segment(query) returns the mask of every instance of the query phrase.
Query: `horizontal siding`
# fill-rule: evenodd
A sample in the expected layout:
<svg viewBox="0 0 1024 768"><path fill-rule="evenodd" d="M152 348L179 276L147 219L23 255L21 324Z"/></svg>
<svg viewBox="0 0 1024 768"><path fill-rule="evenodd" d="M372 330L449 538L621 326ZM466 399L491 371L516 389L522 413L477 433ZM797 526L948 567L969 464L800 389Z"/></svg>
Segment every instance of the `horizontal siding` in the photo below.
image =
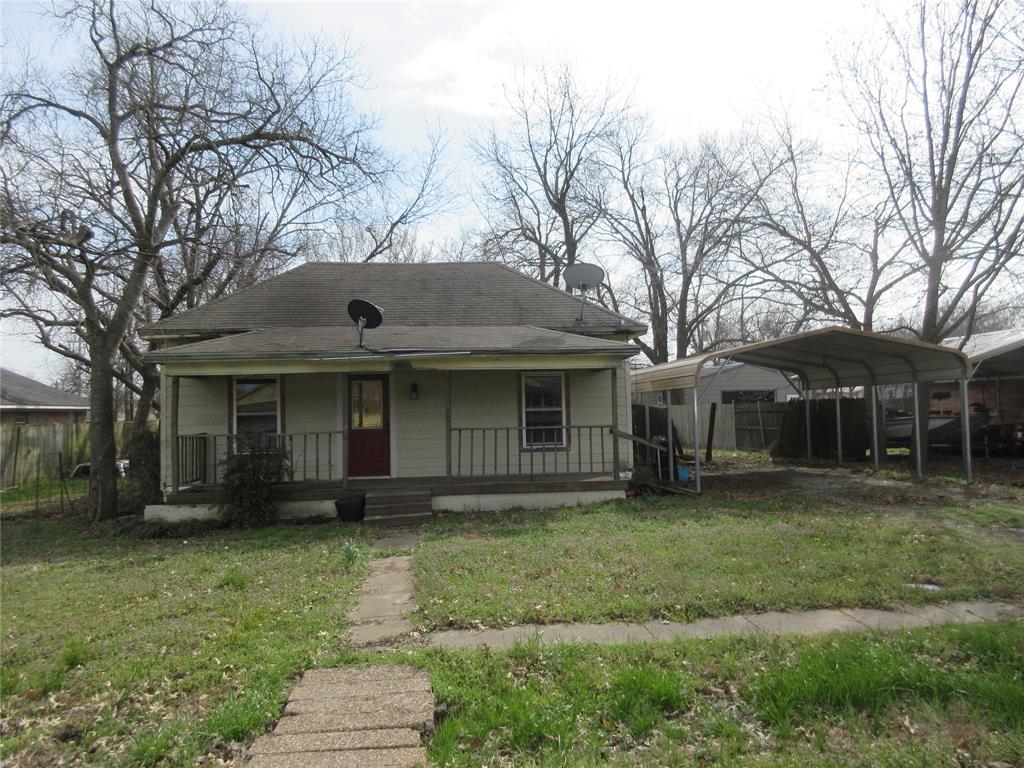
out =
<svg viewBox="0 0 1024 768"><path fill-rule="evenodd" d="M283 376L284 398L284 425L289 447L292 453L292 471L295 480L339 479L343 476L342 438L340 434L326 434L337 432L338 384L338 374L330 373Z"/></svg>
<svg viewBox="0 0 1024 768"><path fill-rule="evenodd" d="M201 433L224 434L228 431L229 423L228 379L224 377L180 377L179 385L178 434L183 435ZM161 431L161 474L165 486L169 486L171 481L170 461L171 453L170 423L171 397L169 382L166 376L161 374L161 414L167 414L167 418L163 420ZM213 459L212 450L208 460L208 469L212 468ZM218 449L222 459L225 451Z"/></svg>
<svg viewBox="0 0 1024 768"><path fill-rule="evenodd" d="M395 434L392 472L401 477L444 476L446 471L445 454L445 390L447 383L446 374L427 372L403 372L393 374L392 428ZM418 390L418 400L410 399L411 386L415 383Z"/></svg>
<svg viewBox="0 0 1024 768"><path fill-rule="evenodd" d="M535 451L520 451L518 427L521 406L518 371L461 371L452 373L453 427L476 430L452 438L452 470L464 474L524 474L545 472L612 472L613 438L604 428L570 433L569 449L543 456ZM391 374L392 474L399 477L445 476L446 470L445 402L448 372L403 371ZM339 427L339 407L345 408L345 373L317 373L284 375L284 423L293 457L294 479L341 478L344 466L341 435L302 438L302 434L336 432ZM227 377L181 378L179 433L226 434L229 423ZM606 370L574 370L566 373L570 426L606 426L611 424L611 371ZM628 367L624 363L619 372L619 429L631 432ZM620 443L620 465L630 465L631 444L623 439ZM165 482L169 483L169 430L164 430ZM213 461L223 459L228 446L218 443L216 459L208 445L210 475ZM169 413L169 386L162 387L165 413ZM409 393L415 382L419 397L413 401Z"/></svg>

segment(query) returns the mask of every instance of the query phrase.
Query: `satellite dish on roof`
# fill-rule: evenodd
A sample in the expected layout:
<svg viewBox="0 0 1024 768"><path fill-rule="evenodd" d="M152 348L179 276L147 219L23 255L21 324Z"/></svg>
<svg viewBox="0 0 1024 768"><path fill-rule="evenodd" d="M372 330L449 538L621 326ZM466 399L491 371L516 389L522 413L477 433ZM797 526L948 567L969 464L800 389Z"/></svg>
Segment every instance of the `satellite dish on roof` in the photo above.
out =
<svg viewBox="0 0 1024 768"><path fill-rule="evenodd" d="M586 304L586 295L587 291L598 287L604 279L605 273L603 269L596 265L581 262L571 265L564 270L563 276L567 289L571 292L579 290L581 294L581 305L577 323L582 323L583 308Z"/></svg>
<svg viewBox="0 0 1024 768"><path fill-rule="evenodd" d="M380 326L383 321L383 314L381 309L375 305L367 301L359 299L354 299L348 303L347 309L349 316L356 325L359 335L359 347L363 347L362 338L364 329L374 329Z"/></svg>

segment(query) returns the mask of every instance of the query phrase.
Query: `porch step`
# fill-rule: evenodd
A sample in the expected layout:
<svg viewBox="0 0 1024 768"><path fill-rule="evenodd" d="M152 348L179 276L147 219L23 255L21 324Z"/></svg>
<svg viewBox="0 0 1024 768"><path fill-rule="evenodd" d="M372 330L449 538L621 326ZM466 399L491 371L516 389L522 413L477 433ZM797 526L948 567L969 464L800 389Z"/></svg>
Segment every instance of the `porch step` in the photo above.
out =
<svg viewBox="0 0 1024 768"><path fill-rule="evenodd" d="M368 491L365 498L364 521L377 524L391 524L400 525L421 522L432 517L431 494L429 490L418 491L404 490L380 491Z"/></svg>

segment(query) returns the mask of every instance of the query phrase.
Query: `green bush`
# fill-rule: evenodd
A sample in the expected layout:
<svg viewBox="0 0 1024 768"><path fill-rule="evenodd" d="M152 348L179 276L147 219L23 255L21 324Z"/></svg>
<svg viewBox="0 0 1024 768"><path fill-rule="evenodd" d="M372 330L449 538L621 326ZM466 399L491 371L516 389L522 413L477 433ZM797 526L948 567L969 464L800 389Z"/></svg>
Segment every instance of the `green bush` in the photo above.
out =
<svg viewBox="0 0 1024 768"><path fill-rule="evenodd" d="M219 505L223 520L226 524L241 527L257 527L273 524L277 519L275 496L275 485L291 477L290 467L286 454L278 446L266 443L257 438L240 443L238 451L221 462L224 489Z"/></svg>

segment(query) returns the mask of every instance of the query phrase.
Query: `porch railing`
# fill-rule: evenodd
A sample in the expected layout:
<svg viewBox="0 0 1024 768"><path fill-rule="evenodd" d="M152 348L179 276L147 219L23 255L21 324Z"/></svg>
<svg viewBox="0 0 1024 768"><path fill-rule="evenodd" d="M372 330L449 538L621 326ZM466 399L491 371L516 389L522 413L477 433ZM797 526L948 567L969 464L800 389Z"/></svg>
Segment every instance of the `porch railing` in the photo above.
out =
<svg viewBox="0 0 1024 768"><path fill-rule="evenodd" d="M454 427L450 429L447 461L439 466L437 474L452 477L535 476L565 474L611 474L615 472L617 439L611 425L556 425L540 427ZM273 445L283 452L290 470L287 479L298 482L342 480L348 475L342 459L346 447L345 430L262 435L263 445ZM177 486L200 484L217 484L223 481L223 462L228 456L245 449L251 437L224 434L201 433L177 436L175 461L172 461L172 475L177 471Z"/></svg>
<svg viewBox="0 0 1024 768"><path fill-rule="evenodd" d="M556 425L539 427L451 427L450 475L460 477L469 477L601 473L614 472L615 451L611 425Z"/></svg>
<svg viewBox="0 0 1024 768"><path fill-rule="evenodd" d="M294 481L313 481L339 479L343 476L339 462L345 430L332 431L264 434L259 439L264 446L276 446L285 456L289 470L288 479ZM223 480L223 460L251 445L252 436L201 433L177 436L177 457L178 485L215 484Z"/></svg>

